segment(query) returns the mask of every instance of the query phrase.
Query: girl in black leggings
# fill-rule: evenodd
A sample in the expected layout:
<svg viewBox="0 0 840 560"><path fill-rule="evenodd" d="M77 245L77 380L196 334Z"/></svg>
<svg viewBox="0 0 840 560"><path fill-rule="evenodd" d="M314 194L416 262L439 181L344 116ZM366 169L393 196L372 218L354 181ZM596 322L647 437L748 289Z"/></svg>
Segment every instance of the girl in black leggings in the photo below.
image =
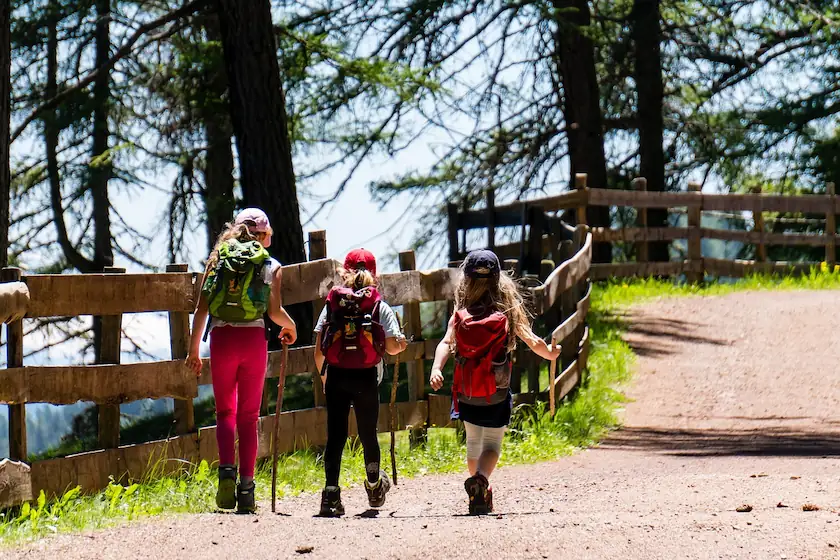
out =
<svg viewBox="0 0 840 560"><path fill-rule="evenodd" d="M325 389L327 409L327 442L324 460L325 464L326 483L322 496L320 516L339 516L345 513L341 502L339 480L342 453L348 437L349 412L352 404L355 411L358 433L363 446L366 470L365 487L371 507L382 507L391 482L380 467L380 451L377 434L379 403L378 386L384 353L395 355L405 350L407 344L394 311L379 296L376 286L376 264L374 256L363 248L349 252L345 260L343 274L344 286L332 289L327 298L327 302L316 325L315 362L322 374Z"/></svg>

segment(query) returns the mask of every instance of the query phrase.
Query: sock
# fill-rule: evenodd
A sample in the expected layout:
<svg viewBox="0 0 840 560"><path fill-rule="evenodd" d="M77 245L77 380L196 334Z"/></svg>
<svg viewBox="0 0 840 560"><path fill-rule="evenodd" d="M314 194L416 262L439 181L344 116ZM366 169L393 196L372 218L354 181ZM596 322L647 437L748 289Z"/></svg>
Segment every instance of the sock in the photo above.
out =
<svg viewBox="0 0 840 560"><path fill-rule="evenodd" d="M378 462L373 462L366 465L366 471L367 479L369 483L373 484L379 481L380 475L380 466Z"/></svg>

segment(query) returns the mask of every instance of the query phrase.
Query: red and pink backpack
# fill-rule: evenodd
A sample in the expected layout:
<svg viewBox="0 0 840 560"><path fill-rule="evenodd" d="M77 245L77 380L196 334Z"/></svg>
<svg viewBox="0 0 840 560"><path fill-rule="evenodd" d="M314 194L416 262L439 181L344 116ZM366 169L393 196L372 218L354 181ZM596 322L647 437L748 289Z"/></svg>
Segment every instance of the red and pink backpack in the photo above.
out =
<svg viewBox="0 0 840 560"><path fill-rule="evenodd" d="M327 318L321 341L321 349L328 364L338 367L350 369L362 369L376 366L385 354L385 333L380 321L379 309L381 297L377 289L373 287L367 287L360 290L344 287L333 287L326 298Z"/></svg>

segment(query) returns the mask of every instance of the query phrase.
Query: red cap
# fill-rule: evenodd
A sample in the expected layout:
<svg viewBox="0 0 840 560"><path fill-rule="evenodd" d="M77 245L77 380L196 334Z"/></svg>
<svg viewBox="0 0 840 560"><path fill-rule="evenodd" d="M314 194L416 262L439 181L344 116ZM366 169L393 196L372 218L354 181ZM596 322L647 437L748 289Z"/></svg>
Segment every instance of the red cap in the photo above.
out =
<svg viewBox="0 0 840 560"><path fill-rule="evenodd" d="M349 271L364 269L368 271L373 275L376 276L376 261L374 255L369 251L362 248L350 251L347 255L344 262L344 268Z"/></svg>

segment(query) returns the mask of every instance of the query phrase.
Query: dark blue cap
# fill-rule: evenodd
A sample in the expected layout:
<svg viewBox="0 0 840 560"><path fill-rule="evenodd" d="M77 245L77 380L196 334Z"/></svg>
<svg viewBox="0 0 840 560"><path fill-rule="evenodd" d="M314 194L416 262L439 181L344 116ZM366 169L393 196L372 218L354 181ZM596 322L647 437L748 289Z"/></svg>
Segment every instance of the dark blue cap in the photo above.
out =
<svg viewBox="0 0 840 560"><path fill-rule="evenodd" d="M482 249L470 252L466 257L464 264L464 271L465 275L471 278L485 278L498 277L500 273L501 269L500 261L495 253L489 250Z"/></svg>

